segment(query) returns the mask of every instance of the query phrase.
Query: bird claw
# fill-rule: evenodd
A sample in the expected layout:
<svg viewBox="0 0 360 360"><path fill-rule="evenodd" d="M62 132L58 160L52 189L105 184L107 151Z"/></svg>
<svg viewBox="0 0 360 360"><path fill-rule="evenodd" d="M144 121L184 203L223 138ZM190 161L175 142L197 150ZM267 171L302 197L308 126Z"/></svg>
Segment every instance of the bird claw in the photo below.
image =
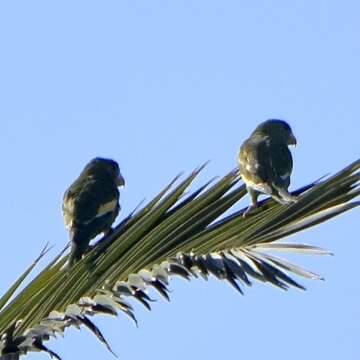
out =
<svg viewBox="0 0 360 360"><path fill-rule="evenodd" d="M285 201L286 199L287 204L294 203L295 203L299 200L299 196L290 195L290 194L286 197Z"/></svg>
<svg viewBox="0 0 360 360"><path fill-rule="evenodd" d="M111 235L114 231L115 230L111 227L103 231L103 236L105 237L110 236L110 233Z"/></svg>
<svg viewBox="0 0 360 360"><path fill-rule="evenodd" d="M252 205L250 205L244 212L242 215L243 218L245 218L251 214L251 212L252 212L259 206L256 204Z"/></svg>
<svg viewBox="0 0 360 360"><path fill-rule="evenodd" d="M286 190L280 188L276 188L278 195L273 194L271 195L275 201L276 200L279 203L284 205L288 204L295 203L298 201L299 197L291 194Z"/></svg>

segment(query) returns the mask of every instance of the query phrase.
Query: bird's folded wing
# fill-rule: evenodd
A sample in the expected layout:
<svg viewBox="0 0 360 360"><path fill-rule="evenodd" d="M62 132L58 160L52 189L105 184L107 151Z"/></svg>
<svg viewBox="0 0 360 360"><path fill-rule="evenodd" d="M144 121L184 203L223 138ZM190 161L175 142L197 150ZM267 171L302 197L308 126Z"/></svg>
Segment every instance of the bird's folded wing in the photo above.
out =
<svg viewBox="0 0 360 360"><path fill-rule="evenodd" d="M273 176L273 170L271 165L268 141L265 136L260 138L250 138L244 142L240 150L239 158L240 170L242 176L245 182L256 185L256 184L267 183L272 180Z"/></svg>
<svg viewBox="0 0 360 360"><path fill-rule="evenodd" d="M65 223L68 228L72 227L72 224L75 218L77 223L86 225L96 218L102 216L107 213L115 210L117 206L119 198L119 193L116 187L109 184L103 184L102 182L94 180L87 180L82 185L69 190L64 196L63 211Z"/></svg>
<svg viewBox="0 0 360 360"><path fill-rule="evenodd" d="M270 166L271 166L274 179L273 180L276 185L283 185L287 188L290 182L290 176L292 172L293 164L292 156L290 151L287 146L280 144L275 144L270 144L269 149Z"/></svg>

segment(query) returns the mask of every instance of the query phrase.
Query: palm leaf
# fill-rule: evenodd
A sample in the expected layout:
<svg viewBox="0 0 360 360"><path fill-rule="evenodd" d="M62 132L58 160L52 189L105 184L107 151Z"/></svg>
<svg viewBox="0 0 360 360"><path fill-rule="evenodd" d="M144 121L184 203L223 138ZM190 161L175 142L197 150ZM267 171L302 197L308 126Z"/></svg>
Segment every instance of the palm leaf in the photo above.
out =
<svg viewBox="0 0 360 360"><path fill-rule="evenodd" d="M64 332L67 327L84 325L112 352L111 348L98 328L91 322L90 317L96 314L116 315L120 310L136 322L134 311L128 300L133 298L150 310L152 300L146 292L152 286L164 299L169 300L168 284L171 276L180 276L186 279L199 276L206 279L211 275L227 282L242 294L245 286L250 286L253 279L271 284L284 290L290 287L305 289L290 273L308 279L321 280L320 276L268 253L276 251L323 255L329 253L325 250L308 245L277 243L275 241L328 220L358 206L359 202L353 200L359 195L360 159L330 178L312 183L296 191L300 198L299 202L288 205L280 205L269 199L262 202L260 207L251 217L243 218L244 209L226 215L229 209L245 196L246 191L235 170L216 182L210 182L192 193L185 195L189 187L203 168L201 167L175 186L178 177L144 207L132 213L119 224L110 235L102 239L69 271L62 270L67 258L62 252L16 296L9 302L14 293L12 289L3 297L3 307L0 313L1 359L22 355L30 351L43 351L56 358L60 357L44 346L44 341Z"/></svg>
<svg viewBox="0 0 360 360"><path fill-rule="evenodd" d="M50 249L48 248L48 244L46 244L44 248L42 250L40 254L34 261L24 272L16 281L10 288L0 299L0 310L4 307L9 300L19 288L24 281L27 277L32 271L40 260L47 254Z"/></svg>

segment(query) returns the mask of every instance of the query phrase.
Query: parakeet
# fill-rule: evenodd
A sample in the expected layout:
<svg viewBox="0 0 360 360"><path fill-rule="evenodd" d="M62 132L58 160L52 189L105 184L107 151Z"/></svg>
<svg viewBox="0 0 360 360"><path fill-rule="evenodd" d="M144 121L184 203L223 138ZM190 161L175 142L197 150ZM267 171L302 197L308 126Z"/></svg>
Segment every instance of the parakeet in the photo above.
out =
<svg viewBox="0 0 360 360"><path fill-rule="evenodd" d="M98 157L90 161L85 167L79 176L66 191L63 198L62 211L65 225L70 234L71 243L71 250L68 265L69 268L79 261L89 245L90 240L102 232L106 233L111 230L111 226L120 211L119 196L119 192L118 187L126 185L120 171L118 163L113 160Z"/></svg>
<svg viewBox="0 0 360 360"><path fill-rule="evenodd" d="M260 124L246 141L241 145L239 153L238 160L241 176L246 185L247 190L251 198L251 204L245 212L243 216L247 216L251 211L257 207L257 199L260 193L269 195L279 203L284 204L297 201L297 197L292 195L287 191L290 184L290 178L293 167L293 160L288 145L296 145L297 141L288 123L282 120L271 119Z"/></svg>

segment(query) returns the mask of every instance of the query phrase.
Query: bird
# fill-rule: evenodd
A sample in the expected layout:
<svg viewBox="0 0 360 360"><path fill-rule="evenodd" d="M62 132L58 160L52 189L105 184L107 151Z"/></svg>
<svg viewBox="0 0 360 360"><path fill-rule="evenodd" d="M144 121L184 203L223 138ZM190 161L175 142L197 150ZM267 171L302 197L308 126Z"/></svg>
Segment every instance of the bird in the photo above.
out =
<svg viewBox="0 0 360 360"><path fill-rule="evenodd" d="M239 172L246 186L247 191L251 199L251 204L243 214L244 218L258 207L257 199L260 194L270 195L274 200L281 204L286 204L295 202L299 199L288 192L293 165L292 155L288 147L291 145L297 146L297 141L289 124L285 120L270 119L259 124L249 137L241 146L238 156Z"/></svg>
<svg viewBox="0 0 360 360"><path fill-rule="evenodd" d="M121 174L119 166L117 162L111 159L96 157L89 162L84 168L78 177L64 193L62 205L62 212L66 229L70 232L71 248L68 263L69 269L82 258L88 247L90 240L102 233L106 234L111 231L111 227L121 209L119 201L120 195L118 187L125 186L125 180Z"/></svg>

